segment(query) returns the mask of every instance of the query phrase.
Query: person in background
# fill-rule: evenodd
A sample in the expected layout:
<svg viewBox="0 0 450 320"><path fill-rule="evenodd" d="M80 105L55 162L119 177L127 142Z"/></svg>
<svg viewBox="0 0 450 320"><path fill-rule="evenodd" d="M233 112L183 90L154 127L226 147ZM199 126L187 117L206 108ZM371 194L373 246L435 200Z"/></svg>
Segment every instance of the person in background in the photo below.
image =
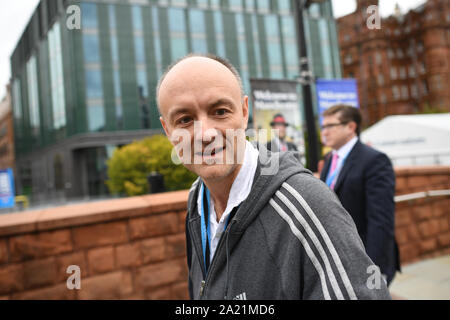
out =
<svg viewBox="0 0 450 320"><path fill-rule="evenodd" d="M286 129L289 125L285 120L284 116L281 114L276 114L273 118L272 122L270 124L273 130L275 130L275 134L277 135L272 141L268 142L266 148L270 151L275 152L298 151L296 145L286 140Z"/></svg>
<svg viewBox="0 0 450 320"><path fill-rule="evenodd" d="M395 238L395 226L394 222L395 208L394 196L395 192L395 174L390 160L386 155L362 143L359 139L361 120L361 114L357 108L346 105L335 105L323 112L322 137L324 144L332 149L326 156L320 177L336 194L344 207L351 215L355 223L368 255L380 269L389 286L397 270L400 270L398 247Z"/></svg>

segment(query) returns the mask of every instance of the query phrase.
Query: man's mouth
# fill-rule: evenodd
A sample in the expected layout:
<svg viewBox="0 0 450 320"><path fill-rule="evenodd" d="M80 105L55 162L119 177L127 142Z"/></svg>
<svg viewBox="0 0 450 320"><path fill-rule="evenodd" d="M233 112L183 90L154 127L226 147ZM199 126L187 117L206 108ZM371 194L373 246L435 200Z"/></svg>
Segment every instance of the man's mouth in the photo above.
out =
<svg viewBox="0 0 450 320"><path fill-rule="evenodd" d="M211 152L204 150L206 151L195 153L196 156L203 157L213 157L222 153L225 148L225 147L219 147L212 149Z"/></svg>

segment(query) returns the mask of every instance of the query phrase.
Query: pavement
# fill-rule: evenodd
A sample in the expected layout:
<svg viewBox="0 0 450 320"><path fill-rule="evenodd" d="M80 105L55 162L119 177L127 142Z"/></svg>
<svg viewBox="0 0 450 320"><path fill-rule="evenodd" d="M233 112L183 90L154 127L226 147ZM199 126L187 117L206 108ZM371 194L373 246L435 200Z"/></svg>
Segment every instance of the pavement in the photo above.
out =
<svg viewBox="0 0 450 320"><path fill-rule="evenodd" d="M438 257L402 266L402 273L397 273L389 288L393 299L402 300L450 300L450 255Z"/></svg>

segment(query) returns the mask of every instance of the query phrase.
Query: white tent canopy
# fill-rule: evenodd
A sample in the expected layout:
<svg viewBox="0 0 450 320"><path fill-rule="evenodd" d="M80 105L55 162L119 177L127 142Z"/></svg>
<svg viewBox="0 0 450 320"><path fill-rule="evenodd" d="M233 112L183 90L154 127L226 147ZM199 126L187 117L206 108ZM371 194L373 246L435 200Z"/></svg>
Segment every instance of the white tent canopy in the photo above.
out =
<svg viewBox="0 0 450 320"><path fill-rule="evenodd" d="M443 114L409 115L388 116L366 130L361 135L361 140L374 148L387 154L395 165L450 165L450 113Z"/></svg>

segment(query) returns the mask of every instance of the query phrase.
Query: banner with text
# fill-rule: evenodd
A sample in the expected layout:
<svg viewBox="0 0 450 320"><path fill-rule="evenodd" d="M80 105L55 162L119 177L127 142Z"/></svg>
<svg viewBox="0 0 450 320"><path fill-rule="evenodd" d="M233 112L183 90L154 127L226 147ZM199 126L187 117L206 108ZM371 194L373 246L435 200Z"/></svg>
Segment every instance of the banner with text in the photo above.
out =
<svg viewBox="0 0 450 320"><path fill-rule="evenodd" d="M320 124L322 124L322 113L329 108L334 105L339 104L347 104L359 108L358 94L357 87L357 83L355 79L326 80L322 79L318 79L316 82L316 88L318 103L320 119Z"/></svg>
<svg viewBox="0 0 450 320"><path fill-rule="evenodd" d="M9 168L5 170L0 170L0 209L5 208L10 208L14 207L15 203L15 197L13 171Z"/></svg>
<svg viewBox="0 0 450 320"><path fill-rule="evenodd" d="M273 138L270 134L271 127L270 124L276 114L282 114L289 125L286 130L287 135L287 139L297 145L299 151L303 150L304 144L300 108L300 101L297 88L298 84L296 81L284 80L262 79L250 79L254 129L258 130L265 129L267 133L267 137L257 137L261 140L269 140Z"/></svg>

